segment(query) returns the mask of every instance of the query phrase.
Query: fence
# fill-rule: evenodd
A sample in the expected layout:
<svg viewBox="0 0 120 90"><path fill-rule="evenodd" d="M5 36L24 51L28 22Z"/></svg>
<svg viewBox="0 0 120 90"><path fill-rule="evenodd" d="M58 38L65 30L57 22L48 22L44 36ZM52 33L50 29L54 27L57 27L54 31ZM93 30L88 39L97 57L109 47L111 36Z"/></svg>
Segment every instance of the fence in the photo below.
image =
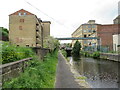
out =
<svg viewBox="0 0 120 90"><path fill-rule="evenodd" d="M93 51L98 51L106 53L110 51L109 47L107 46L102 46L98 45L96 46L88 46L84 47L84 51L90 51L95 52Z"/></svg>
<svg viewBox="0 0 120 90"><path fill-rule="evenodd" d="M5 64L1 65L0 66L0 70L1 68L0 72L1 82L0 82L2 86L2 82L3 83L6 81L11 79L12 78L16 77L22 72L24 72L24 70L28 65L28 61L33 59L31 58L25 58L27 59L23 59L18 61Z"/></svg>

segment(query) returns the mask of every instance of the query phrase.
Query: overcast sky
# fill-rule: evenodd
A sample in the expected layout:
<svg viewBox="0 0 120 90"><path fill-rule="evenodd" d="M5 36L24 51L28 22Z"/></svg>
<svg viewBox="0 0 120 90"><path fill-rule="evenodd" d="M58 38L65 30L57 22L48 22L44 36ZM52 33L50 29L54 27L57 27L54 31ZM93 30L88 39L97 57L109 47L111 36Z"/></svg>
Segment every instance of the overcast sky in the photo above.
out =
<svg viewBox="0 0 120 90"><path fill-rule="evenodd" d="M51 21L51 36L58 37L70 37L72 33L73 32L82 24L87 22L89 20L96 20L96 23L101 24L112 24L115 17L118 16L118 3L120 0L2 0L1 2L0 9L1 7L0 22L0 27L10 28L9 27L9 17L8 15L18 10L23 9L35 14L39 18L40 18L44 21ZM28 4L29 3L31 4Z"/></svg>

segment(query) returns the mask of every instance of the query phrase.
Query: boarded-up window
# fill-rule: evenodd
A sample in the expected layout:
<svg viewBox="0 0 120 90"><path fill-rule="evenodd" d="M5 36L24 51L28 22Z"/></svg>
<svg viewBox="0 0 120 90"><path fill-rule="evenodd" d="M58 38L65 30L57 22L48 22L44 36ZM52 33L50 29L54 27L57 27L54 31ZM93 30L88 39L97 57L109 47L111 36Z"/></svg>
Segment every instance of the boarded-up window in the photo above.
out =
<svg viewBox="0 0 120 90"><path fill-rule="evenodd" d="M22 26L19 26L19 30L22 30Z"/></svg>
<svg viewBox="0 0 120 90"><path fill-rule="evenodd" d="M20 22L24 22L24 19L20 19Z"/></svg>

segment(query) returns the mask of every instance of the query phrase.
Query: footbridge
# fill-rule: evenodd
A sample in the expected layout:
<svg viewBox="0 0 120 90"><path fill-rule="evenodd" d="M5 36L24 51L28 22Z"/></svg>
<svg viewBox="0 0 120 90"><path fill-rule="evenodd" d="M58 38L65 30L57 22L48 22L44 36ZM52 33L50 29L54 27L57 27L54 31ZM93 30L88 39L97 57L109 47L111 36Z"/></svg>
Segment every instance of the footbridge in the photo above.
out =
<svg viewBox="0 0 120 90"><path fill-rule="evenodd" d="M99 40L99 37L67 37L65 38L55 38L58 40L90 40L95 39Z"/></svg>

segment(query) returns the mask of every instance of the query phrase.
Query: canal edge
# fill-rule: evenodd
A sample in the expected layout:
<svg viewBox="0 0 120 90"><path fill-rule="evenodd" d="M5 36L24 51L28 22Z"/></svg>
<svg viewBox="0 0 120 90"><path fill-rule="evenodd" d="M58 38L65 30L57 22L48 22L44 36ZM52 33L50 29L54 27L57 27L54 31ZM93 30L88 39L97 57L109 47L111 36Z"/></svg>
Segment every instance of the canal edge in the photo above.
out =
<svg viewBox="0 0 120 90"><path fill-rule="evenodd" d="M76 82L81 86L84 88L91 88L91 87L86 80L82 80L78 78L80 77L84 77L83 76L78 73L74 68L67 60L63 55L60 50L59 52L64 59L66 63L69 67L71 72L73 73L75 82ZM85 79L86 77L84 75Z"/></svg>

